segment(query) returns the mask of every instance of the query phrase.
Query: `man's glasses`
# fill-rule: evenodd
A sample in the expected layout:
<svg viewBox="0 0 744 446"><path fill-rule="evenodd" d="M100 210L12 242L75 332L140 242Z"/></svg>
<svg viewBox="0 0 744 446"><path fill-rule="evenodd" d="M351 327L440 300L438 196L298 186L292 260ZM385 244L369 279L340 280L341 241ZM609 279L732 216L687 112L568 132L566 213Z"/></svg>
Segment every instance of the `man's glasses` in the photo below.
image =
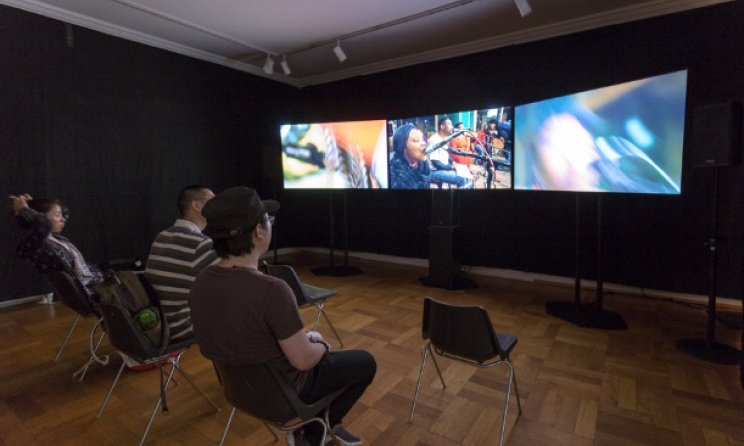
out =
<svg viewBox="0 0 744 446"><path fill-rule="evenodd" d="M271 216L271 215L267 217L267 221L273 226L276 218L275 216Z"/></svg>

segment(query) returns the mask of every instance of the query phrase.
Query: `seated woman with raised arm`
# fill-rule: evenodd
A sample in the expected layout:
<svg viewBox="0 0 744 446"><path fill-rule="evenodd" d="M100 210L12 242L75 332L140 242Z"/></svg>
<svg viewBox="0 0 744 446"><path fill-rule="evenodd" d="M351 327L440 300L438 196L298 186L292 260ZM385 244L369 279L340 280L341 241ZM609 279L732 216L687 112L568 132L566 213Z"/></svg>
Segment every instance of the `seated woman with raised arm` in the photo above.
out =
<svg viewBox="0 0 744 446"><path fill-rule="evenodd" d="M17 248L18 256L30 262L40 274L44 274L55 271L65 271L72 275L81 283L89 295L96 295L93 286L103 280L103 273L95 267L88 265L80 252L69 239L61 235L69 215L68 209L64 207L60 201L55 199L33 199L30 194L26 193L16 196L11 194L12 208L18 224L27 230Z"/></svg>

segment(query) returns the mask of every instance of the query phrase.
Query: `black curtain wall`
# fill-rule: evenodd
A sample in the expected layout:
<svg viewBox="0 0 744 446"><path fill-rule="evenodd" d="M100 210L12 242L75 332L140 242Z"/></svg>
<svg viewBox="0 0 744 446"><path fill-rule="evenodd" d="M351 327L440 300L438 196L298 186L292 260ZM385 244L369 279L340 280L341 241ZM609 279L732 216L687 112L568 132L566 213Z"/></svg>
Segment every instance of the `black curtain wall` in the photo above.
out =
<svg viewBox="0 0 744 446"><path fill-rule="evenodd" d="M275 103L281 110L281 103L298 94L294 88L232 70L102 34L3 6L0 10L0 54L4 67L0 71L0 137L4 146L0 154L0 190L6 195L27 192L37 197L59 197L72 211L65 232L90 263L126 258L146 258L153 235L170 225L178 216L176 201L179 190L189 184L202 184L216 191L233 185L258 183L263 176L260 157L255 155ZM48 292L49 286L27 263L16 258L15 247L21 234L10 215L10 205L5 200L5 218L0 219L0 300L7 300Z"/></svg>
<svg viewBox="0 0 744 446"><path fill-rule="evenodd" d="M682 69L688 69L687 121L696 106L734 99L744 102L744 31L744 2L737 1L685 12L297 90L292 87L9 8L0 6L0 94L0 135L5 145L0 154L0 191L5 195L22 192L62 198L73 211L66 233L91 262L126 257L145 257L152 237L176 218L175 197L185 184L200 183L217 190L237 184L256 186L264 197L275 197L283 202L276 228L278 247L329 247L329 200L334 200L336 249L343 249L342 192L282 190L278 127L280 123L395 118L501 105L516 105ZM603 277L605 281L658 290L706 295L708 291L708 239L711 233L714 168L692 168L693 144L687 127L681 196L615 194L602 196ZM513 191L455 193L457 218L463 229L459 249L463 264L573 277L576 260L576 218L582 227L579 247L581 276L591 279L597 275L597 195L553 192ZM346 191L349 250L427 259L431 200L430 191ZM718 295L741 299L743 286L742 165L720 168L718 232ZM48 285L14 253L19 234L8 213L0 222L0 301L48 292Z"/></svg>

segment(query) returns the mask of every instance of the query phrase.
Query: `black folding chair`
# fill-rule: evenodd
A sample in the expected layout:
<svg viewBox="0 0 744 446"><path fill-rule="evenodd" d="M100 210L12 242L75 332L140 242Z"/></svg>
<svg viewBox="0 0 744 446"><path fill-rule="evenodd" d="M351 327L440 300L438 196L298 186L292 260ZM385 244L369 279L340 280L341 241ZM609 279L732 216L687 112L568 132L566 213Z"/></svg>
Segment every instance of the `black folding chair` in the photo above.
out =
<svg viewBox="0 0 744 446"><path fill-rule="evenodd" d="M103 365L108 365L108 356L98 357L96 353L106 332L98 309L77 279L65 271L49 272L46 276L51 285L54 292L64 306L77 313L67 334L54 359L55 361L59 359L72 333L81 317L95 317L97 321L92 328L89 339L89 346L91 357L86 363L72 375L82 381L90 365L95 361ZM100 328L100 335L96 334Z"/></svg>
<svg viewBox="0 0 744 446"><path fill-rule="evenodd" d="M213 362L221 383L226 400L234 406L224 430L220 444L223 444L236 408L241 411L259 420L284 432L290 432L312 422L322 423L324 434L322 444L326 444L325 439L329 433L336 445L341 446L328 421L328 411L333 400L347 389L340 389L311 404L307 404L301 401L294 390L270 363L263 363L252 365L236 365Z"/></svg>
<svg viewBox="0 0 744 446"><path fill-rule="evenodd" d="M489 316L485 308L479 306L447 304L425 297L422 325L422 337L429 342L422 348L422 363L409 418L409 422L413 421L414 412L422 380L428 354L432 353L431 357L443 386L446 386L434 354L481 368L487 368L502 364L508 366L509 374L499 444L503 445L506 423L512 384L514 388L520 415L522 411L513 365L509 356L518 340L515 336L499 333L494 330Z"/></svg>
<svg viewBox="0 0 744 446"><path fill-rule="evenodd" d="M118 351L122 358L122 363L99 411L97 416L100 417L125 367L127 359L131 358L142 363L150 361L156 362L160 371L160 394L139 444L143 444L159 407L163 404L163 413L167 415L168 411L165 394L176 370L219 412L220 408L199 388L188 374L181 369L180 359L197 340L191 339L169 345L156 346L152 343L138 323L125 309L113 304L101 303L100 310L107 327L110 342ZM163 378L164 372L162 368L164 362L172 365L164 383Z"/></svg>
<svg viewBox="0 0 744 446"><path fill-rule="evenodd" d="M269 275L277 277L284 280L290 287L293 291L299 308L301 308L312 305L318 308L318 315L312 330L317 331L321 315L323 315L340 344L343 348L343 343L327 314L324 310L325 302L327 299L337 294L337 292L332 290L313 286L301 282L295 270L290 265L270 264L264 261L265 266Z"/></svg>

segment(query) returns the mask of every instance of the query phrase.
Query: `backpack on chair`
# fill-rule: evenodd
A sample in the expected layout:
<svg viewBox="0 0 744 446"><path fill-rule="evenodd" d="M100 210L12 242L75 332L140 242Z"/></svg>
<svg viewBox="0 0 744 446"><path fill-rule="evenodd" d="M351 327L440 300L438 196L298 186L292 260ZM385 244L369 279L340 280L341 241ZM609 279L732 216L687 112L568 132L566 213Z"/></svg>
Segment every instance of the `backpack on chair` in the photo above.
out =
<svg viewBox="0 0 744 446"><path fill-rule="evenodd" d="M142 322L147 318L152 322L152 315L155 314L155 323L150 327L141 327L154 346L160 346L163 341L168 339L167 332L167 324L162 324L162 315L157 302L153 302L143 282L138 274L130 270L113 270L109 269L106 272L104 281L94 286L101 302L115 305L124 309L132 318Z"/></svg>

